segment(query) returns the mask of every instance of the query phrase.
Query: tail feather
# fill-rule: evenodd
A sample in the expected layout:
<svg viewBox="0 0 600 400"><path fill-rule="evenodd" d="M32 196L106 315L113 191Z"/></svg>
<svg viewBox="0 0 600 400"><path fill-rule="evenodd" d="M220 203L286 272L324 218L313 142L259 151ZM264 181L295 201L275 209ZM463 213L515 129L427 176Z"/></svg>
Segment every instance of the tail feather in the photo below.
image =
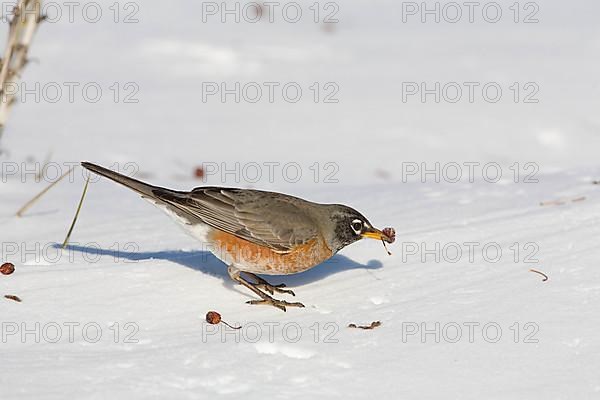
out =
<svg viewBox="0 0 600 400"><path fill-rule="evenodd" d="M153 191L162 188L151 185L129 177L92 163L86 162L81 162L81 165L85 168L95 173L125 186L137 192L143 196L154 199L157 198Z"/></svg>
<svg viewBox="0 0 600 400"><path fill-rule="evenodd" d="M83 167L97 174L105 177L139 193L145 198L182 224L188 226L196 222L203 222L191 209L182 205L187 199L187 193L172 190L148 184L100 166L87 162L80 162Z"/></svg>

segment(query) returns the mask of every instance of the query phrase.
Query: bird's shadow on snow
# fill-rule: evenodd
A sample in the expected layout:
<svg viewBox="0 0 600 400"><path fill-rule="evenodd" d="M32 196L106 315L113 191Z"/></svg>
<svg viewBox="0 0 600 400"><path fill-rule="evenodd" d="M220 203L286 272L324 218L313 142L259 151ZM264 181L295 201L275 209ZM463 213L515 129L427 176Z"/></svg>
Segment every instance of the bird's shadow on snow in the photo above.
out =
<svg viewBox="0 0 600 400"><path fill-rule="evenodd" d="M227 266L208 251L196 251L176 250L154 251L145 252L141 251L127 251L88 246L68 245L67 250L84 254L86 259L96 259L100 256L112 257L116 260L138 261L157 260L164 260L176 263L195 270L223 279L226 286L234 285L227 272ZM366 265L357 262L343 255L337 254L335 256L307 271L298 274L277 276L277 282L271 277L265 276L265 278L274 284L282 282L291 287L304 285L343 271L357 269L372 270L382 268L383 264L378 260L370 260ZM53 247L62 248L57 243Z"/></svg>

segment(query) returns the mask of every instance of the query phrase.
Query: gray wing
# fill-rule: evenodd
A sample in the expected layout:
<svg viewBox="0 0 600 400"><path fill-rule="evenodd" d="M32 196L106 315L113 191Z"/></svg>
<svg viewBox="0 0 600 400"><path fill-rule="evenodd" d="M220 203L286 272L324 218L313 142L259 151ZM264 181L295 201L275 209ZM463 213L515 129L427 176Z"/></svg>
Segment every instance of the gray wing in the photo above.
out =
<svg viewBox="0 0 600 400"><path fill-rule="evenodd" d="M196 219L208 225L254 243L269 247L276 251L284 253L292 250L294 246L303 244L317 237L318 231L316 224L306 213L308 205L301 199L277 193L253 190L220 188L216 187L199 187L188 193L157 189L153 190L153 195L168 205L171 209L192 222Z"/></svg>

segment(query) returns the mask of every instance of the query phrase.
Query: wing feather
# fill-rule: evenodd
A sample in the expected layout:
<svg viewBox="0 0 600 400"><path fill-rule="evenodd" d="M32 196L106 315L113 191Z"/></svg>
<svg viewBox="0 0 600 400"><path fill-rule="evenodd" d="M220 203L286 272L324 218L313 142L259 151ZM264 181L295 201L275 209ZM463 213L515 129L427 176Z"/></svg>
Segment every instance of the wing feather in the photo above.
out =
<svg viewBox="0 0 600 400"><path fill-rule="evenodd" d="M256 244L266 246L276 251L284 253L292 250L294 246L303 244L318 236L318 231L315 223L307 214L307 205L302 205L305 201L294 197L271 192L210 187L200 187L188 193L182 192L155 190L154 195L192 223L196 221L205 223L211 226Z"/></svg>

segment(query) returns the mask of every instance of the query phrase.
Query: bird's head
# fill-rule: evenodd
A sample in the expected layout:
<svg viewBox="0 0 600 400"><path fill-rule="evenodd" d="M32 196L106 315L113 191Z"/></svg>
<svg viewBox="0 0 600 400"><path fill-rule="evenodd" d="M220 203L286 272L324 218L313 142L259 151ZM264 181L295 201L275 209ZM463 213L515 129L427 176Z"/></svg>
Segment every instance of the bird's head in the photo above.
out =
<svg viewBox="0 0 600 400"><path fill-rule="evenodd" d="M367 218L357 211L350 207L336 204L331 206L330 214L330 220L333 225L333 230L331 240L334 247L332 250L336 252L340 250L346 246L364 238L380 240L383 242L392 243L395 239L389 230L382 231L374 227Z"/></svg>

